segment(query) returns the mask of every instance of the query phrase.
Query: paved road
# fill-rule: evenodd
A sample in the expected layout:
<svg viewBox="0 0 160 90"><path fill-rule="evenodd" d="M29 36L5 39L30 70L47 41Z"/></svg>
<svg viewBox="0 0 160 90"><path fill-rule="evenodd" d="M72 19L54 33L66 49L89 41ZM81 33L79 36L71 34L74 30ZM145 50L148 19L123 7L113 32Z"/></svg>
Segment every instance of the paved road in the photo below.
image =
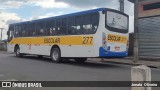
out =
<svg viewBox="0 0 160 90"><path fill-rule="evenodd" d="M13 80L24 81L28 80L37 81L127 81L131 80L131 67L133 66L127 65L122 65L110 63L105 63L93 62L89 61L83 64L80 64L73 61L65 62L60 64L52 63L50 59L48 58L38 58L35 56L29 56L22 58L18 58L13 54L6 54L0 53L0 80ZM111 87L105 88L94 88L96 87L88 88L81 87L77 88L76 87L72 88L26 88L11 88L5 89L7 88L1 88L0 90L54 90L52 89L57 90L131 90L131 88L125 88L127 87L121 88L116 87L112 88ZM152 69L152 80L155 80L160 81L160 70L156 69ZM152 90L159 90L160 88L155 88Z"/></svg>

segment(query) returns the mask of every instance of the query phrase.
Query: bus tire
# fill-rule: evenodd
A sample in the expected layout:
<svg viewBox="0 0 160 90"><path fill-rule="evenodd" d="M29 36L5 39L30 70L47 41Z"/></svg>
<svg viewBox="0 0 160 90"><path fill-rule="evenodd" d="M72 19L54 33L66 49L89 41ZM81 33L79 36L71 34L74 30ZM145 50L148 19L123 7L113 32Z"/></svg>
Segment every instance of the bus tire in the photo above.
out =
<svg viewBox="0 0 160 90"><path fill-rule="evenodd" d="M23 57L23 55L24 54L20 53L20 49L18 45L17 47L16 45L15 50L16 57Z"/></svg>
<svg viewBox="0 0 160 90"><path fill-rule="evenodd" d="M75 58L75 61L79 63L83 63L88 59L86 58Z"/></svg>
<svg viewBox="0 0 160 90"><path fill-rule="evenodd" d="M52 49L51 52L51 57L52 61L56 63L60 63L62 61L61 58L61 53L59 48L56 47Z"/></svg>

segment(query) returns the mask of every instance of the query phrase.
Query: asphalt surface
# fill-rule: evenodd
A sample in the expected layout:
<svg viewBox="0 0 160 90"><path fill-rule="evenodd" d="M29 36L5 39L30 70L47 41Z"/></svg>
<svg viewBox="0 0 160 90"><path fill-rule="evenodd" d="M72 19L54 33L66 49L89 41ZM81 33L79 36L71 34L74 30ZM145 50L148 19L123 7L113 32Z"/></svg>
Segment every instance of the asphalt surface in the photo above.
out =
<svg viewBox="0 0 160 90"><path fill-rule="evenodd" d="M50 58L38 58L35 56L26 56L22 58L16 58L14 54L0 53L0 80L8 80L27 81L130 81L131 79L131 67L134 67L130 65L125 65L109 63L97 62L87 61L87 62L83 64L72 61L66 61L60 64L54 63L51 62ZM54 88L0 88L0 90L131 90L131 88L129 87L103 87L62 87L58 87ZM160 81L160 70L152 68L152 80L155 81ZM160 90L160 88L152 88L152 90Z"/></svg>

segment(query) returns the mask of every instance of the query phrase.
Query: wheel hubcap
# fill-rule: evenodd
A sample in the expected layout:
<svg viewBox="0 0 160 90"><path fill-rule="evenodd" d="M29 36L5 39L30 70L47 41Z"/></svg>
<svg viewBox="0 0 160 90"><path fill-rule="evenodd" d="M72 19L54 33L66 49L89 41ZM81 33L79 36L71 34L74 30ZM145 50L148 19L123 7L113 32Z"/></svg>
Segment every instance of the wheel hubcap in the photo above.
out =
<svg viewBox="0 0 160 90"><path fill-rule="evenodd" d="M53 51L52 57L56 62L58 60L58 56L59 56L57 51Z"/></svg>
<svg viewBox="0 0 160 90"><path fill-rule="evenodd" d="M17 53L18 56L20 54L20 50L18 48L16 53Z"/></svg>

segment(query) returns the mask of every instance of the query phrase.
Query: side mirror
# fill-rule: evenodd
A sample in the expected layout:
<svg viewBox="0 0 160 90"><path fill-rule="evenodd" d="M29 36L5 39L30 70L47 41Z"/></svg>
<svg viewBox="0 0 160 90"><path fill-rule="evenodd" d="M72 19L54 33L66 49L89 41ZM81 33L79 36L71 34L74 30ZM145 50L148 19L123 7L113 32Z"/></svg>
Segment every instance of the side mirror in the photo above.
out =
<svg viewBox="0 0 160 90"><path fill-rule="evenodd" d="M9 31L7 31L7 35L9 35Z"/></svg>
<svg viewBox="0 0 160 90"><path fill-rule="evenodd" d="M106 10L103 10L102 13L105 14L106 12Z"/></svg>

